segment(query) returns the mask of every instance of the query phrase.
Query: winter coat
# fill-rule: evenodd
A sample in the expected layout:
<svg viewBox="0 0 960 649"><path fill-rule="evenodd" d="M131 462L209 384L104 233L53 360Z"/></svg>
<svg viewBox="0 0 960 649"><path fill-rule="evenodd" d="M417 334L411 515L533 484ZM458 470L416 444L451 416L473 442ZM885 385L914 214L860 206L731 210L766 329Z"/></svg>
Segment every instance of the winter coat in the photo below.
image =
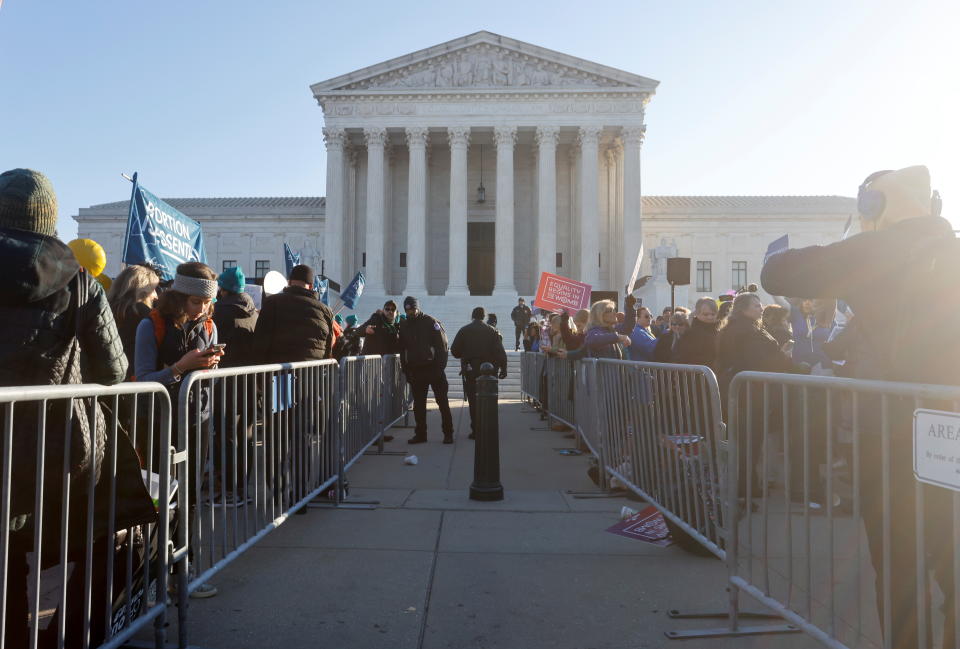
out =
<svg viewBox="0 0 960 649"><path fill-rule="evenodd" d="M648 362L652 360L657 341L656 337L652 332L637 325L630 334L631 344L627 350L628 354L630 360Z"/></svg>
<svg viewBox="0 0 960 649"><path fill-rule="evenodd" d="M729 385L735 375L743 371L778 372L791 372L795 370L795 366L788 356L782 352L776 340L761 328L744 318L733 318L728 320L726 325L717 335L716 340L717 344L715 362L715 368L724 404ZM681 343L688 334L681 338Z"/></svg>
<svg viewBox="0 0 960 649"><path fill-rule="evenodd" d="M0 386L51 385L90 382L112 385L125 380L127 362L110 307L100 284L80 269L71 250L56 238L22 230L0 227L0 272L4 278L0 292ZM37 406L25 403L14 409L11 499L11 516L32 512L35 487ZM73 430L70 436L71 492L77 498L86 492L91 465L95 457L98 470L104 455L106 425L99 407L95 409L94 423L89 420L89 402L79 399L72 410ZM45 448L48 470L45 475L46 502L59 501L59 481L66 443L66 401L54 401L47 409ZM77 291L83 292L84 283L87 300L78 304ZM0 437L0 452L4 442Z"/></svg>
<svg viewBox="0 0 960 649"><path fill-rule="evenodd" d="M444 329L439 321L420 311L416 317L408 317L400 323L400 336L401 350L400 354L401 366L404 372L408 377L412 374L433 375L443 372L446 367L448 358L448 345Z"/></svg>
<svg viewBox="0 0 960 649"><path fill-rule="evenodd" d="M719 323L706 323L696 318L691 318L688 330L683 334L678 342L673 359L675 363L693 365L702 365L713 368L716 356L717 342L717 335Z"/></svg>
<svg viewBox="0 0 960 649"><path fill-rule="evenodd" d="M511 319L517 328L522 328L528 326L532 318L532 312L530 308L524 304L525 305L518 305L511 310Z"/></svg>
<svg viewBox="0 0 960 649"><path fill-rule="evenodd" d="M246 293L228 293L216 302L213 318L218 334L218 341L226 345L223 356L220 362L220 367L238 367L250 364L251 353L258 316L256 308L252 298Z"/></svg>
<svg viewBox="0 0 960 649"><path fill-rule="evenodd" d="M333 329L334 317L332 311L318 299L313 291L295 286L286 286L281 293L264 298L254 333L254 363L282 363L333 358Z"/></svg>
<svg viewBox="0 0 960 649"><path fill-rule="evenodd" d="M560 333L565 347L568 351L573 351L578 349L583 346L586 335L585 333L574 333L569 326L569 315L564 313L561 317Z"/></svg>
<svg viewBox="0 0 960 649"><path fill-rule="evenodd" d="M586 349L586 356L592 358L606 358L623 359L625 355L623 348L619 342L619 335L629 335L635 327L635 311L627 308L624 322L614 326L594 326L589 329L585 338L584 345Z"/></svg>
<svg viewBox="0 0 960 649"><path fill-rule="evenodd" d="M768 328L763 328L774 338L781 347L793 340L793 334L791 329L784 325L781 325Z"/></svg>
<svg viewBox="0 0 960 649"><path fill-rule="evenodd" d="M471 377L479 376L479 371L482 364L488 362L503 373L507 370L507 359L501 336L497 330L480 320L474 320L458 331L450 348L450 353L456 358L461 359L461 374Z"/></svg>
<svg viewBox="0 0 960 649"><path fill-rule="evenodd" d="M679 339L675 333L671 332L657 338L656 345L653 352L653 362L664 363L670 363L675 362L674 359L676 347L674 342L679 343Z"/></svg>
<svg viewBox="0 0 960 649"><path fill-rule="evenodd" d="M128 380L134 375L135 359L136 333L138 326L143 319L148 317L151 309L145 304L139 302L134 304L132 309L127 314L116 319L116 323L122 343L128 366L126 379Z"/></svg>
<svg viewBox="0 0 960 649"><path fill-rule="evenodd" d="M364 337L364 341L362 351L364 355L383 355L400 354L399 321L389 322L381 311L377 311L363 324L359 328L359 335ZM366 329L369 325L374 328L373 334L367 334Z"/></svg>
<svg viewBox="0 0 960 649"><path fill-rule="evenodd" d="M769 259L761 274L763 288L772 294L844 300L853 310L857 340L849 345L848 358L855 371L855 378L957 385L960 380L960 346L956 340L956 323L960 317L960 251L950 223L942 218L925 217L902 221L885 230L864 232L834 244L785 251ZM919 331L907 315L922 313L925 328Z"/></svg>

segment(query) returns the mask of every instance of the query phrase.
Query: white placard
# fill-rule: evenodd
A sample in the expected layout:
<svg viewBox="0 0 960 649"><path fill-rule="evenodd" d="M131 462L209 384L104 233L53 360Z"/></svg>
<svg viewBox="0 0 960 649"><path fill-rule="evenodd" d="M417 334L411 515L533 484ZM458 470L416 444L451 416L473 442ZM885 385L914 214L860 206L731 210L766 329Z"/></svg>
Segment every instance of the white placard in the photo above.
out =
<svg viewBox="0 0 960 649"><path fill-rule="evenodd" d="M925 409L917 409L914 414L914 474L918 481L943 487L960 492L960 414L951 412Z"/></svg>
<svg viewBox="0 0 960 649"><path fill-rule="evenodd" d="M263 291L261 286L256 284L245 284L245 292L249 294L252 299L257 310L262 309L262 299Z"/></svg>

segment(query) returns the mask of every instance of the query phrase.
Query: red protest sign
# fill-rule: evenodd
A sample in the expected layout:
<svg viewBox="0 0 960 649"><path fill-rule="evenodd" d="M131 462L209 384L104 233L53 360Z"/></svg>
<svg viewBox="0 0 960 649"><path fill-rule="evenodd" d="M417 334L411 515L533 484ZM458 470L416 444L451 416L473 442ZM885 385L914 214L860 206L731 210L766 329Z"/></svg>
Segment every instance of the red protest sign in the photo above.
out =
<svg viewBox="0 0 960 649"><path fill-rule="evenodd" d="M542 272L534 303L537 308L555 312L566 311L572 315L581 309L589 307L592 287L590 285L554 274Z"/></svg>

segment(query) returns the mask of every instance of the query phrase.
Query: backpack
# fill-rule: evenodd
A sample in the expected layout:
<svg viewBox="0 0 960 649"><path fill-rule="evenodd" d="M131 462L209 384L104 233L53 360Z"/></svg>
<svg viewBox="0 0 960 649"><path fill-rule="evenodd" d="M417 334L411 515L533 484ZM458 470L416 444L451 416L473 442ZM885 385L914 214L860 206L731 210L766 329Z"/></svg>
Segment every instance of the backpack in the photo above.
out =
<svg viewBox="0 0 960 649"><path fill-rule="evenodd" d="M166 322L164 318L157 309L151 309L148 317L152 321L158 353L166 335ZM214 324L211 318L207 318L202 322L207 336L209 340L212 336ZM130 380L134 382L138 380L134 374Z"/></svg>

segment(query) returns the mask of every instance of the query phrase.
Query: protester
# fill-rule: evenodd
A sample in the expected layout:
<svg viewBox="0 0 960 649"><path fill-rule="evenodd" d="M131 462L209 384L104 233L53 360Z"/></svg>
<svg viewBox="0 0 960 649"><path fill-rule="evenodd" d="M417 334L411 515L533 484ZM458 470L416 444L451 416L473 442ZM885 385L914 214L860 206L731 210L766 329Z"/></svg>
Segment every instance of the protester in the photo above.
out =
<svg viewBox="0 0 960 649"><path fill-rule="evenodd" d="M80 267L72 251L56 237L58 204L50 180L40 172L15 168L0 175L0 266L5 280L0 285L0 328L0 386L80 384L88 382L112 385L124 380L128 366L111 309L100 284ZM42 486L44 495L40 512L35 511L37 451L38 405L24 403L8 410L13 416L9 493L9 537L0 539L6 545L5 592L6 647L29 647L27 582L31 571L27 553L42 557L39 570L58 564L62 538L70 537L68 561L74 566L66 580L66 630L68 646L83 635L85 578L91 578L93 590L90 633L94 647L105 639L105 600L99 595L108 587L104 582L106 556L112 540L98 533L91 548L94 564L88 575L85 554L86 519L91 472L104 461L108 430L99 406L85 401L68 416L64 401L52 401L46 408L46 429L42 451L47 461ZM148 499L144 518L131 518L125 502L113 522L120 528L157 520ZM67 529L62 529L63 459L69 448L70 473ZM42 645L59 629L61 611L48 621L48 631L39 633ZM37 514L42 515L42 537L33 539ZM124 434L113 438L132 452ZM108 521L96 518L95 530L105 528ZM104 473L96 471L94 479L99 488ZM4 454L4 439L0 435L0 454ZM132 471L139 477L135 459Z"/></svg>
<svg viewBox="0 0 960 649"><path fill-rule="evenodd" d="M782 352L777 341L760 326L763 308L760 298L755 293L742 293L733 300L730 313L716 336L716 350L715 365L722 395L726 395L726 389L734 376L741 371L792 372L796 369L790 358Z"/></svg>
<svg viewBox="0 0 960 649"><path fill-rule="evenodd" d="M573 316L571 325L571 318L567 312L561 313L561 318L560 329L565 348L569 351L574 351L580 349L583 345L586 336L587 328L590 316L590 311L586 309L581 309Z"/></svg>
<svg viewBox="0 0 960 649"><path fill-rule="evenodd" d="M480 369L483 363L490 363L499 370L499 379L505 379L507 375L507 359L500 334L488 323L484 324L484 307L477 307L473 309L471 323L461 328L455 337L449 353L461 360L461 374L463 378L464 390L468 402L471 424L469 439L476 439L478 419L476 397L477 379L480 375Z"/></svg>
<svg viewBox="0 0 960 649"><path fill-rule="evenodd" d="M788 354L792 353L793 333L788 318L789 314L789 310L778 304L771 304L764 307L762 318L762 325L765 331L771 335L777 342L780 346L781 350Z"/></svg>
<svg viewBox="0 0 960 649"><path fill-rule="evenodd" d="M657 340L650 327L652 319L652 315L647 307L640 307L636 312L636 324L630 334L631 342L628 349L629 359L635 361L651 361L652 359Z"/></svg>
<svg viewBox="0 0 960 649"><path fill-rule="evenodd" d="M950 385L959 385L960 349L955 328L960 308L960 247L949 222L940 217L939 195L931 194L929 171L923 165L874 173L866 178L857 194L861 233L831 245L788 250L770 258L760 275L764 289L773 294L844 300L855 315L844 333L844 350L854 378ZM942 531L955 525L950 491L924 485L922 516L929 547L917 549L915 478L913 474L913 401L891 400L885 410L877 400L863 397L860 402L858 429L864 431L859 449L861 509L876 578L878 615L885 626L883 583L889 583L891 625L884 629L886 644L895 647L916 646L920 626L926 622L918 616L917 557L926 551L943 595L943 646L955 645L953 565L953 548L942 543ZM923 313L923 323L918 331L915 319L899 315ZM846 417L839 428L849 434L853 423ZM879 433L884 426L891 432L887 445ZM885 533L889 521L896 521L894 534ZM879 416L886 410L887 421L882 423Z"/></svg>
<svg viewBox="0 0 960 649"><path fill-rule="evenodd" d="M444 445L453 443L453 422L448 400L448 383L445 375L448 353L447 339L441 322L420 311L418 299L412 296L406 296L403 306L407 317L400 325L401 365L411 389L414 401L415 435L407 441L410 445L427 442L426 399L428 389L432 389L440 413Z"/></svg>
<svg viewBox="0 0 960 649"><path fill-rule="evenodd" d="M692 365L701 365L714 368L717 350L718 312L716 301L711 297L702 297L696 302L689 328L678 342L673 360L677 363Z"/></svg>
<svg viewBox="0 0 960 649"><path fill-rule="evenodd" d="M157 290L160 278L152 268L144 265L130 265L117 275L108 293L108 299L120 336L127 362L127 380L133 375L136 330L141 321L147 317L158 297Z"/></svg>
<svg viewBox="0 0 960 649"><path fill-rule="evenodd" d="M531 352L536 352L540 351L540 340L541 328L535 321L528 324L524 333L523 342L524 351Z"/></svg>
<svg viewBox="0 0 960 649"><path fill-rule="evenodd" d="M220 367L237 367L249 364L250 350L253 345L254 335L258 318L258 313L252 298L245 291L245 275L240 267L232 267L222 272L218 279L219 291L214 310L213 320L216 325L219 341L227 346L230 352L220 362Z"/></svg>
<svg viewBox="0 0 960 649"><path fill-rule="evenodd" d="M532 318L532 313L530 309L525 303L524 298L520 297L517 305L511 312L511 319L515 326L515 351L520 350L520 340Z"/></svg>
<svg viewBox="0 0 960 649"><path fill-rule="evenodd" d="M256 363L282 363L333 358L333 328L334 316L331 310L319 300L313 290L314 270L308 265L297 265L290 272L287 285L281 293L264 297L260 314L255 328L252 353Z"/></svg>
<svg viewBox="0 0 960 649"><path fill-rule="evenodd" d="M787 310L794 342L791 354L794 361L807 363L812 367L820 366L817 373L832 373L833 363L823 351L822 345L828 340L833 327L834 314L836 310L836 300L789 298L785 299L774 296L779 305Z"/></svg>
<svg viewBox="0 0 960 649"><path fill-rule="evenodd" d="M729 315L733 305L730 299L726 300L722 300L722 297L721 300L718 311L718 320L721 324L727 319Z"/></svg>
<svg viewBox="0 0 960 649"><path fill-rule="evenodd" d="M601 300L592 305L590 313L589 327L584 344L586 356L594 358L608 358L623 359L625 355L624 350L632 344L629 336L635 325L635 311L633 307L636 299L631 296L626 296L626 315L623 323L618 323L616 305L612 300Z"/></svg>
<svg viewBox="0 0 960 649"><path fill-rule="evenodd" d="M668 363L676 362L674 358L679 340L689 329L688 311L682 307L677 307L670 318L670 329L669 333L662 335L657 339L657 343L653 353L653 362Z"/></svg>
<svg viewBox="0 0 960 649"><path fill-rule="evenodd" d="M662 310L662 314L658 318L659 326L653 329L654 334L659 337L660 336L671 333L670 325L671 319L675 309L670 307L666 307ZM685 309L685 307L676 307L678 308Z"/></svg>
<svg viewBox="0 0 960 649"><path fill-rule="evenodd" d="M397 315L398 308L396 302L389 300L383 304L383 308L377 311L359 328L364 339L362 350L364 355L387 355L400 353L399 322Z"/></svg>

